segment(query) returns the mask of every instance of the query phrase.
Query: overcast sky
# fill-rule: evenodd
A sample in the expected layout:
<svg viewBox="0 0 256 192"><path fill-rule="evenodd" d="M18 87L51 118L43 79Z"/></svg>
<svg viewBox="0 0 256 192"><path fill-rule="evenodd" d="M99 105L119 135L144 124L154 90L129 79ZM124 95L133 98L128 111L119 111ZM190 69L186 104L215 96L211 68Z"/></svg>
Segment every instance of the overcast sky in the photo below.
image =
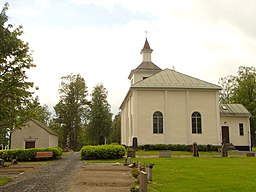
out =
<svg viewBox="0 0 256 192"><path fill-rule="evenodd" d="M23 26L24 30L23 38L34 52L33 57L37 67L29 71L29 77L39 88L37 94L42 104L48 105L50 109L59 101L58 90L61 76L80 73L84 77L90 94L96 84L102 83L108 91L108 99L112 112L116 114L130 86L128 78L130 71L138 66L143 61L140 53L145 41L145 31L148 31L148 41L153 50L152 61L162 69L174 67L176 71L216 84L220 78L231 74L236 75L239 66L256 66L256 0L138 0L9 0L9 9L7 13L10 23ZM2 7L7 0L0 0Z"/></svg>

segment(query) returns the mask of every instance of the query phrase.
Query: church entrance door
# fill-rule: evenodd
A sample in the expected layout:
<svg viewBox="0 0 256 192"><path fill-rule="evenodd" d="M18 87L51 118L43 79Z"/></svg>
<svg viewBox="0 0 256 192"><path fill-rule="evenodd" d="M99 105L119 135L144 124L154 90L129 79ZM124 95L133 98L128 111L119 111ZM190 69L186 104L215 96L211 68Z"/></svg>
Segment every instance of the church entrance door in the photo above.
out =
<svg viewBox="0 0 256 192"><path fill-rule="evenodd" d="M230 142L229 139L229 127L227 126L222 126L222 142L225 141L225 143L229 143Z"/></svg>

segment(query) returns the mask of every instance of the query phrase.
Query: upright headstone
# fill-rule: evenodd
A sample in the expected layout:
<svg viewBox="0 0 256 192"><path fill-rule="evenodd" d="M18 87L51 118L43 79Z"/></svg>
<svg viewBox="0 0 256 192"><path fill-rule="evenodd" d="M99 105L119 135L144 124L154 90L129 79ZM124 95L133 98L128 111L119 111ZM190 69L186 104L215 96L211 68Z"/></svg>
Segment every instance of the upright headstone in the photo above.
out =
<svg viewBox="0 0 256 192"><path fill-rule="evenodd" d="M132 149L133 148L135 150L137 150L138 146L138 141L137 137L133 137Z"/></svg>
<svg viewBox="0 0 256 192"><path fill-rule="evenodd" d="M140 172L141 169L141 162L138 162L138 167L137 167Z"/></svg>
<svg viewBox="0 0 256 192"><path fill-rule="evenodd" d="M0 158L0 167L4 167L5 162L4 159Z"/></svg>
<svg viewBox="0 0 256 192"><path fill-rule="evenodd" d="M131 157L134 158L135 156L135 150L132 148L128 148L127 151L127 157Z"/></svg>
<svg viewBox="0 0 256 192"><path fill-rule="evenodd" d="M131 158L132 157L128 157L127 160L127 164L130 165L132 163Z"/></svg>
<svg viewBox="0 0 256 192"><path fill-rule="evenodd" d="M148 180L147 176L148 177L146 172L142 171L140 173L140 188L141 192L147 192L147 180L148 182L147 178Z"/></svg>
<svg viewBox="0 0 256 192"><path fill-rule="evenodd" d="M152 169L154 165L155 164L147 164L146 167L147 167L148 181L152 181Z"/></svg>
<svg viewBox="0 0 256 192"><path fill-rule="evenodd" d="M197 144L195 141L193 144L193 157L199 157L198 149Z"/></svg>
<svg viewBox="0 0 256 192"><path fill-rule="evenodd" d="M11 165L17 165L18 164L18 160L16 159L11 159Z"/></svg>
<svg viewBox="0 0 256 192"><path fill-rule="evenodd" d="M222 151L222 157L228 157L228 150L227 145L225 141L225 138L222 143L222 148L221 153Z"/></svg>

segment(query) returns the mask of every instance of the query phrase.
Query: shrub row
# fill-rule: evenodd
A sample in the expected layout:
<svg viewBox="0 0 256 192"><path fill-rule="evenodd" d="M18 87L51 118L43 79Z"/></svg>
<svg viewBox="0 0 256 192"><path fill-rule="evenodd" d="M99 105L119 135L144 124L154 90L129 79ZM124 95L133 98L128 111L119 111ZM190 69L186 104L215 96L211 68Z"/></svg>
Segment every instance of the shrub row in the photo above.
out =
<svg viewBox="0 0 256 192"><path fill-rule="evenodd" d="M39 148L21 149L14 149L4 150L0 150L0 157L6 161L8 161L12 159L17 159L20 161L25 161L40 160L35 158L36 154L36 152L47 151L53 151L53 157L48 159L56 159L60 157L61 157L63 151L62 150L60 147L53 147L51 148Z"/></svg>
<svg viewBox="0 0 256 192"><path fill-rule="evenodd" d="M125 147L120 145L101 145L93 146L89 145L91 146L84 146L80 151L81 159L85 160L100 159L118 159L122 158L125 154Z"/></svg>
<svg viewBox="0 0 256 192"><path fill-rule="evenodd" d="M192 151L192 145L174 144L156 144L154 145L143 145L138 147L138 149L147 151L154 150L164 150L181 151ZM208 144L210 145L197 145L198 147L198 151L218 151L218 148L220 148L220 146L212 145Z"/></svg>

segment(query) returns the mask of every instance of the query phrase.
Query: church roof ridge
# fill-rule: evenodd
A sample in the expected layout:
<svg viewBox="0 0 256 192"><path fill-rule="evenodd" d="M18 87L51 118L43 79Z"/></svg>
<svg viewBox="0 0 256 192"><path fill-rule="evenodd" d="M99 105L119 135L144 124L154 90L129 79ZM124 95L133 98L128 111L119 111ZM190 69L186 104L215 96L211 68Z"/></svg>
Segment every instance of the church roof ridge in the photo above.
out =
<svg viewBox="0 0 256 192"><path fill-rule="evenodd" d="M135 84L131 87L138 88L167 88L188 89L211 89L220 90L221 88L220 86L204 81L194 77L192 77L176 71L172 69L167 68Z"/></svg>

